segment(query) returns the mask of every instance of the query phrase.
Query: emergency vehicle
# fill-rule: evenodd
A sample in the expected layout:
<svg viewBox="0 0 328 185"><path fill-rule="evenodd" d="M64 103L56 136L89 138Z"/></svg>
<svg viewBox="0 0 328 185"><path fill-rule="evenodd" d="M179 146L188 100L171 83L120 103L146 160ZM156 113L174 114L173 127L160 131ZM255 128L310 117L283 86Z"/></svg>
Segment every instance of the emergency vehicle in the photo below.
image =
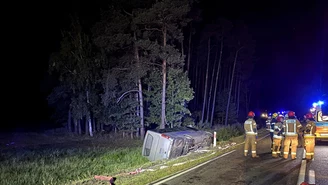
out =
<svg viewBox="0 0 328 185"><path fill-rule="evenodd" d="M320 101L318 103L314 103L313 106L315 109L315 113L314 117L316 122L316 132L315 134L316 138L316 142L319 141L324 140L328 140L328 116L323 115L322 108L321 110L321 105L324 103Z"/></svg>

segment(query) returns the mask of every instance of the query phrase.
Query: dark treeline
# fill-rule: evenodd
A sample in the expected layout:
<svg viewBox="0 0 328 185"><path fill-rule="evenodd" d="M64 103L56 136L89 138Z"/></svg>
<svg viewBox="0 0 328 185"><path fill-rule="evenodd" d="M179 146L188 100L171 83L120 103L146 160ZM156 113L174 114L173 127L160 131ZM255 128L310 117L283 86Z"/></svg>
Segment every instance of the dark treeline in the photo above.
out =
<svg viewBox="0 0 328 185"><path fill-rule="evenodd" d="M147 128L154 128L177 127L185 125L194 125L200 128L212 128L213 126L233 124L244 118L249 109L252 95L252 83L250 79L255 59L255 43L250 34L246 24L241 21L233 21L222 18L216 18L204 23L202 9L196 8L198 3L190 0L149 0L147 1L131 1L124 3L117 1L111 3L99 13L99 19L91 23L85 20L83 16L72 14L69 28L62 31L62 38L59 51L52 53L49 63L49 71L52 76L58 79L59 83L48 97L49 105L56 110L53 117L56 122L66 127L69 132L93 136L95 132L103 131L105 126L114 132L119 132L135 137L143 136Z"/></svg>

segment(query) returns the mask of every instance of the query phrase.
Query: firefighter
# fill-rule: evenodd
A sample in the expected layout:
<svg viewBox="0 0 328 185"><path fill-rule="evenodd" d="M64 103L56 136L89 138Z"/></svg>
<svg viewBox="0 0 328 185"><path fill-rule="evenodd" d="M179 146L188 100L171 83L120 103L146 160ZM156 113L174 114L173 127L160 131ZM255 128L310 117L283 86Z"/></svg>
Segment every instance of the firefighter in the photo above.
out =
<svg viewBox="0 0 328 185"><path fill-rule="evenodd" d="M271 126L270 121L271 123L271 116L268 116L268 117L266 121L266 130L270 131Z"/></svg>
<svg viewBox="0 0 328 185"><path fill-rule="evenodd" d="M282 137L283 129L283 117L281 116L279 116L274 126L273 143L272 156L276 158L277 157L281 154L282 143L283 135Z"/></svg>
<svg viewBox="0 0 328 185"><path fill-rule="evenodd" d="M306 126L304 130L304 139L305 141L304 146L306 153L306 159L309 160L313 159L314 155L315 140L315 136L316 128L315 121L313 117L312 113L308 113L307 115L306 113Z"/></svg>
<svg viewBox="0 0 328 185"><path fill-rule="evenodd" d="M257 125L255 119L254 121L255 113L252 111L251 110L248 114L248 118L244 123L244 128L246 137L245 138L244 152L244 156L246 156L248 155L249 145L251 145L251 148L252 158L257 158L259 157L256 152L256 147L257 143L256 138L257 140Z"/></svg>
<svg viewBox="0 0 328 185"><path fill-rule="evenodd" d="M272 118L270 122L270 130L271 144L271 152L273 148L273 138L274 130L274 126L277 121L277 118L278 114L277 113L273 113L272 116Z"/></svg>
<svg viewBox="0 0 328 185"><path fill-rule="evenodd" d="M288 114L288 119L285 120L283 126L285 138L284 139L284 149L283 158L286 159L287 159L289 154L289 149L291 145L291 159L296 159L296 154L298 142L298 135L300 132L302 128L302 127L301 123L297 120L295 116L295 112L291 111L289 111Z"/></svg>

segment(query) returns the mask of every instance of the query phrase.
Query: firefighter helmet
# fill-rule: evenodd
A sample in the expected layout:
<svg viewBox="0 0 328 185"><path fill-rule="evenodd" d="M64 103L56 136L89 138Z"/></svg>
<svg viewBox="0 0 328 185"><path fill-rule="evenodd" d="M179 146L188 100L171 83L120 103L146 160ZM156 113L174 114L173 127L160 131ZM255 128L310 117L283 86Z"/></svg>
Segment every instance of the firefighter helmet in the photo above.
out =
<svg viewBox="0 0 328 185"><path fill-rule="evenodd" d="M313 116L312 113L307 113L306 115L306 119L310 119L314 117Z"/></svg>
<svg viewBox="0 0 328 185"><path fill-rule="evenodd" d="M278 122L283 122L284 117L282 116L278 116L277 119Z"/></svg>
<svg viewBox="0 0 328 185"><path fill-rule="evenodd" d="M278 116L278 114L277 113L273 113L272 118L277 118Z"/></svg>
<svg viewBox="0 0 328 185"><path fill-rule="evenodd" d="M248 117L255 117L255 113L252 111L251 111L248 113Z"/></svg>
<svg viewBox="0 0 328 185"><path fill-rule="evenodd" d="M293 111L289 111L288 113L288 117L295 117L295 112Z"/></svg>

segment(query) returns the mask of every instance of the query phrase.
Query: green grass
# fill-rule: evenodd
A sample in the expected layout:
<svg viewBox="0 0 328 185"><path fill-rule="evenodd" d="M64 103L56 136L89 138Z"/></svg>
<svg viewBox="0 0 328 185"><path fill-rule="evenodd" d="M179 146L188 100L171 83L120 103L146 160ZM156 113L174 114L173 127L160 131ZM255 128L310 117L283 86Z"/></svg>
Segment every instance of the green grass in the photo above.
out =
<svg viewBox="0 0 328 185"><path fill-rule="evenodd" d="M94 175L117 176L116 184L125 185L143 185L202 163L219 155L224 151L217 148L212 148L210 152L204 153L193 153L171 160L152 162L141 156L141 151L142 141L128 139L128 140L104 138L93 138L93 140L84 140L79 143L77 149L75 140L71 145L67 145L63 148L58 147L50 149L49 144L45 147L13 148L9 150L2 150L0 154L0 185L18 185L41 184L51 185L70 184L78 185L99 184L108 184L108 182L94 180ZM237 127L232 126L228 128L220 128L225 131L217 130L218 145L224 146L232 142L241 143L244 141L244 137ZM146 171L135 175L127 175L138 168L147 169L152 168L156 171L150 172ZM233 149L235 145L225 150L226 151ZM177 163L182 163L182 165L172 166ZM160 169L161 166L168 166L164 169Z"/></svg>
<svg viewBox="0 0 328 185"><path fill-rule="evenodd" d="M49 185L56 184L68 184L75 181L89 179L95 175L103 174L101 175L113 174L138 166L147 162L148 160L141 156L141 147L121 148L117 149L107 148L101 148L93 147L95 148L73 149L43 149L45 150L36 149L30 150L26 149L20 150L16 149L6 152L2 152L0 158L0 185L8 185L45 184Z"/></svg>

